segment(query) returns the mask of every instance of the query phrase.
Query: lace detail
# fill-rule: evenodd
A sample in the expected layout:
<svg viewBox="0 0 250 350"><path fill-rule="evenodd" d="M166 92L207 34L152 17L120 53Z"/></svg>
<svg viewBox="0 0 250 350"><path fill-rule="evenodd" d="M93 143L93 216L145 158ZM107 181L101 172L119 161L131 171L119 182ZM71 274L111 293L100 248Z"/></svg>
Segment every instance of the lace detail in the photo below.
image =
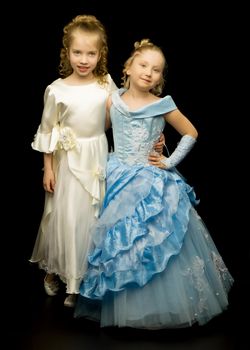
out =
<svg viewBox="0 0 250 350"><path fill-rule="evenodd" d="M198 300L199 300L197 305L197 312L195 312L194 316L198 316L198 312L200 314L205 310L207 310L207 299L204 292L206 290L208 286L206 282L205 283L204 272L204 268L205 264L203 260L198 256L196 256L193 260L191 267L187 268L185 272L184 271L184 275L188 277L195 289L196 289L199 296ZM191 295L190 297L191 301L193 298Z"/></svg>
<svg viewBox="0 0 250 350"><path fill-rule="evenodd" d="M211 254L212 256L212 261L213 261L217 271L220 278L224 280L224 281L227 280L229 273L229 272L222 259L222 257L217 254L216 254L213 250Z"/></svg>
<svg viewBox="0 0 250 350"><path fill-rule="evenodd" d="M162 131L162 129L160 128L155 128L154 133L155 136L156 134L155 140L154 138L150 140L149 137L151 136L148 131L147 127L142 124L141 125L137 125L133 128L131 130L131 139L132 141L130 145L133 152L134 153L127 155L126 162L126 163L130 165L137 164L137 163L148 164L148 156L149 154L152 150L157 139Z"/></svg>

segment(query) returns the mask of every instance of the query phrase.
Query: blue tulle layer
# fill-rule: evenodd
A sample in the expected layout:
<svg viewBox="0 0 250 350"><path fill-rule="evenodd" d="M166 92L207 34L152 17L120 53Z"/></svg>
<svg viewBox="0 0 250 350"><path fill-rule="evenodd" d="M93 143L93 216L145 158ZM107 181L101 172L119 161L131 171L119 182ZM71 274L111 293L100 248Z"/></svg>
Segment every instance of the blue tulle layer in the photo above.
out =
<svg viewBox="0 0 250 350"><path fill-rule="evenodd" d="M101 320L101 326L117 325L145 328L182 327L198 322L203 324L227 307L227 294L233 281L218 252L203 222L193 207L197 202L194 191L176 171L164 171L151 166L135 165L131 167L119 162L114 154L109 161L108 172L108 184L101 217L94 231L94 249L89 257L89 268L80 289L81 296L75 311L75 317L84 316Z"/></svg>

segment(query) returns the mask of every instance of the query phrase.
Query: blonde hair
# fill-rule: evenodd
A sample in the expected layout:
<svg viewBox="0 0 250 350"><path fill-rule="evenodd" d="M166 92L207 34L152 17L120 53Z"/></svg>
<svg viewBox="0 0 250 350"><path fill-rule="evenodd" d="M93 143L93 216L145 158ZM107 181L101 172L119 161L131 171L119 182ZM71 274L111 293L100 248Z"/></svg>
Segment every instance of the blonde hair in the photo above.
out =
<svg viewBox="0 0 250 350"><path fill-rule="evenodd" d="M138 41L134 43L134 49L131 54L131 55L126 61L124 64L122 82L122 86L123 86L128 89L130 84L129 77L127 74L127 72L132 63L134 59L137 55L145 50L153 50L157 51L161 53L163 57L165 62L164 69L162 76L159 83L151 90L151 94L152 93L157 96L161 95L165 82L165 73L167 68L167 64L162 49L158 46L154 44L149 40L151 39L143 39L140 41Z"/></svg>
<svg viewBox="0 0 250 350"><path fill-rule="evenodd" d="M106 30L102 24L95 16L91 15L78 15L69 23L65 26L63 30L64 34L62 39L63 47L61 48L60 55L59 74L65 78L70 75L73 71L68 56L68 51L70 47L73 37L74 32L79 29L88 33L94 33L99 35L99 42L100 58L98 62L96 67L93 72L97 79L100 84L103 85L107 83L107 76L108 72L107 65L108 50Z"/></svg>

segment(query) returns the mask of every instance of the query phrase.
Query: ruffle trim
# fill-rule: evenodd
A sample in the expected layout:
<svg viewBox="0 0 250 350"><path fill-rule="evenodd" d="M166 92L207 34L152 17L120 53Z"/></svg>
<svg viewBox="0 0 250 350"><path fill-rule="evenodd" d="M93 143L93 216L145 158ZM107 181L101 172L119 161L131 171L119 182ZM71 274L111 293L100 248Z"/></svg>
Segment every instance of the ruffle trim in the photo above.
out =
<svg viewBox="0 0 250 350"><path fill-rule="evenodd" d="M107 142L105 134L99 136L95 139L91 139L91 141L84 141L84 147L75 135L72 129L68 127L61 128L60 126L55 126L49 134L41 133L41 129L40 125L32 143L32 148L35 150L46 153L63 150L67 152L68 162L70 170L79 181L83 187L93 198L92 205L96 207L95 217L99 215L100 210L105 191L106 168L106 164L108 149ZM89 151L96 147L96 157L92 157ZM82 169L84 168L83 164L88 164L89 169Z"/></svg>
<svg viewBox="0 0 250 350"><path fill-rule="evenodd" d="M124 216L118 220L116 224L109 227L109 223L100 223L96 229L95 234L98 238L95 250L89 257L89 269L80 290L83 296L93 299L101 299L109 291L118 292L129 286L144 286L155 275L165 270L172 256L176 255L180 252L189 222L189 211L192 206L191 201L195 200L194 190L188 185L175 173L158 171L153 167L147 167L139 168L135 166L128 182L128 174L124 171L123 175L126 179L126 191L130 193L129 189L131 185L131 192L134 187L133 181L134 173L142 172L143 177L151 178L151 185L149 190L144 193L140 201L135 204L132 215ZM116 196L117 209L115 216L119 210L119 192ZM113 177L116 167L111 165ZM106 220L108 212L103 212ZM168 197L172 202L168 206ZM120 172L120 164L116 170ZM121 183L124 179L119 176ZM116 209L112 207L112 212Z"/></svg>

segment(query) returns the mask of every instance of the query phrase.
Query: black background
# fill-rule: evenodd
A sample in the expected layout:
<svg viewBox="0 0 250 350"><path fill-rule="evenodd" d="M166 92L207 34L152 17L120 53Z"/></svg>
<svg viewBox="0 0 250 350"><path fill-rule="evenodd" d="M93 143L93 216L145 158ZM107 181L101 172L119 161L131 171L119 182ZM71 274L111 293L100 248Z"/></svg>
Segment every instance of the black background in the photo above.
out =
<svg viewBox="0 0 250 350"><path fill-rule="evenodd" d="M199 132L199 138L195 147L178 168L194 188L200 201L197 210L207 225L214 240L226 264L239 285L249 285L245 275L249 261L247 210L243 201L248 199L248 178L245 168L247 164L247 155L246 151L248 110L243 107L246 102L244 83L246 73L245 54L247 48L245 10L238 1L237 6L222 3L182 1L153 1L149 3L142 1L127 1L123 2L103 1L72 1L65 3L57 1L45 2L41 1L33 4L19 3L1 13L8 23L3 35L7 43L3 48L6 55L1 55L4 61L3 72L7 78L4 88L6 98L3 102L8 108L7 128L3 133L11 139L6 146L4 154L7 162L3 164L9 185L6 206L9 222L8 236L13 257L11 258L12 270L21 273L29 258L33 247L42 213L44 197L42 186L42 155L31 149L31 143L41 118L43 103L43 95L45 87L58 77L58 68L63 28L74 17L79 14L94 14L106 27L109 40L109 72L119 87L121 80L122 65L132 50L134 41L149 38L163 49L168 63L167 82L164 93L171 95L179 108L194 124ZM172 129L167 128L165 137L171 151L178 139Z"/></svg>

